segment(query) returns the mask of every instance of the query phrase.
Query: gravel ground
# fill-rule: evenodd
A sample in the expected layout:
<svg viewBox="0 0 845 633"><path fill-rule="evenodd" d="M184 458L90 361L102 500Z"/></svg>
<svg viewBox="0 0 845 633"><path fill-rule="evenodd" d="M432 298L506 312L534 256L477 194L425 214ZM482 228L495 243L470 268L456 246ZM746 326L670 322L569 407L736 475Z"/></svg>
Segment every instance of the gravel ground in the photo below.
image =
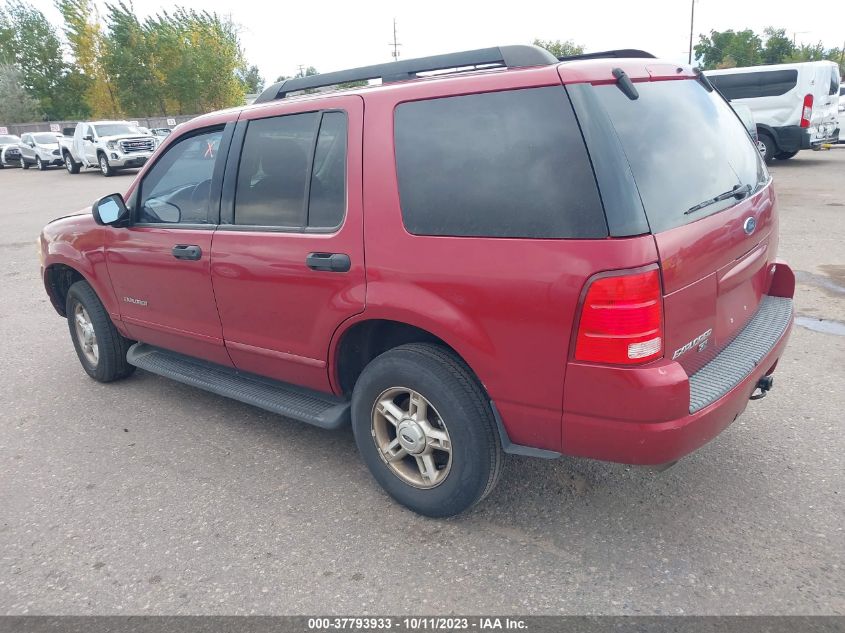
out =
<svg viewBox="0 0 845 633"><path fill-rule="evenodd" d="M359 460L350 431L325 432L141 372L119 384L101 386L80 369L63 322L52 310L39 279L35 239L42 224L129 184L131 174L106 179L98 174L0 170L0 215L5 229L0 237L0 357L3 361L0 404L0 614L337 614L360 613L672 614L845 614L845 515L843 499L845 336L845 148L821 153L806 152L772 168L781 202L781 255L800 273L796 301L804 326L796 327L769 398L756 402L719 438L665 472L569 458L553 461L511 458L498 489L481 505L459 518L442 521L421 518L395 505L377 487Z"/></svg>

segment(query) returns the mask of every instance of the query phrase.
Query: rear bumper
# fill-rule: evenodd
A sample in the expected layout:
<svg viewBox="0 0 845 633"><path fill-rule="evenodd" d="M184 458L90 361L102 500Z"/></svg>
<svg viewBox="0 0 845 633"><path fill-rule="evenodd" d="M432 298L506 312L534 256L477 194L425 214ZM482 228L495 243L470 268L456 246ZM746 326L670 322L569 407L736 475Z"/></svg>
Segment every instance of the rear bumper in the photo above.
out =
<svg viewBox="0 0 845 633"><path fill-rule="evenodd" d="M656 465L672 462L692 452L714 438L744 411L761 378L772 373L783 352L793 326L791 271L784 264L778 264L785 279L771 288L772 300L777 305L776 316L763 314L759 319L755 316L743 332L712 361L690 378L677 363L667 362L637 369L626 376L632 390L638 394L640 404L647 403L651 412L636 419L621 419L563 411L563 453L573 455L629 464ZM662 408L686 413L667 420L658 418L657 414ZM638 414L636 403L632 403L631 417ZM764 331L768 324L777 329ZM650 414L655 421L645 420Z"/></svg>

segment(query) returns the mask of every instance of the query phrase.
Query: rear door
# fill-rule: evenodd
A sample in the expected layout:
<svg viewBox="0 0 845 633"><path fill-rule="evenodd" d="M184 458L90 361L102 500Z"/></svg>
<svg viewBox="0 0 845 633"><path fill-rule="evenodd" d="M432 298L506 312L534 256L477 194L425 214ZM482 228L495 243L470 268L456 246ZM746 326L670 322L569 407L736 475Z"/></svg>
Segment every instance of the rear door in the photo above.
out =
<svg viewBox="0 0 845 633"><path fill-rule="evenodd" d="M639 97L632 101L614 84L593 87L597 97L609 114L632 171L660 257L664 293L666 354L693 373L735 337L755 312L770 284L770 267L777 248L776 201L765 166L738 117L716 91L708 91L695 79L636 82Z"/></svg>
<svg viewBox="0 0 845 633"><path fill-rule="evenodd" d="M238 369L329 392L327 356L332 334L341 322L364 309L365 297L362 191L363 100L358 96L340 96L313 102L301 101L243 112L236 131L224 180L221 224L215 234L212 252L212 280L227 350Z"/></svg>

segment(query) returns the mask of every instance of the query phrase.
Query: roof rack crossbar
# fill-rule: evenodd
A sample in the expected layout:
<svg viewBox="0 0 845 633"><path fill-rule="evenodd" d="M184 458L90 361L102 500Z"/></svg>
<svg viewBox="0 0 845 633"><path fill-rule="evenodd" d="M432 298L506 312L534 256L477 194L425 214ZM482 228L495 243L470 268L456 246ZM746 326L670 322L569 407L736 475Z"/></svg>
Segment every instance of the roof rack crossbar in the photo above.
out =
<svg viewBox="0 0 845 633"><path fill-rule="evenodd" d="M543 48L531 45L514 45L473 50L398 61L290 79L273 84L263 91L254 103L261 103L281 99L293 92L347 83L379 79L384 83L399 81L417 78L419 73L478 66L493 67L499 66L512 68L547 65L557 63L557 58Z"/></svg>
<svg viewBox="0 0 845 633"><path fill-rule="evenodd" d="M568 56L563 56L556 58L560 61L569 61L608 58L656 58L653 54L637 49L615 49L613 50L604 51Z"/></svg>

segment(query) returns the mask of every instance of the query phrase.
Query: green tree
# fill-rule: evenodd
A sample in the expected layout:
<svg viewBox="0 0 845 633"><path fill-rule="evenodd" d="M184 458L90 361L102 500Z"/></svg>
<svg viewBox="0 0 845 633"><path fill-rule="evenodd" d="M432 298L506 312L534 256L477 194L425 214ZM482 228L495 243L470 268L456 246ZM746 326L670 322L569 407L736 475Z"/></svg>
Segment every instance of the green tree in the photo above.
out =
<svg viewBox="0 0 845 633"><path fill-rule="evenodd" d="M40 112L51 118L58 118L62 116L63 105L59 89L65 70L61 44L55 29L40 11L22 0L8 0L0 18L0 56L8 62L13 63L19 71L22 83L27 92L38 101Z"/></svg>
<svg viewBox="0 0 845 633"><path fill-rule="evenodd" d="M260 74L258 67L255 64L248 67L246 66L238 70L238 76L244 85L244 88L247 93L259 93L264 89L265 85L264 79Z"/></svg>
<svg viewBox="0 0 845 633"><path fill-rule="evenodd" d="M76 67L86 83L85 90L85 101L93 117L114 117L120 115L120 108L113 86L102 61L105 53L105 43L94 0L55 0L57 8L64 18L64 33L69 45Z"/></svg>
<svg viewBox="0 0 845 633"><path fill-rule="evenodd" d="M761 38L748 28L744 30L736 32L732 30L720 31L711 31L709 36L699 35L699 42L694 48L696 57L703 69L710 69L737 66L752 66L762 64L763 50Z"/></svg>
<svg viewBox="0 0 845 633"><path fill-rule="evenodd" d="M164 94L164 81L155 71L156 63L155 52L151 44L152 39L148 29L143 26L130 8L121 0L115 5L107 4L106 29L103 48L104 52L102 61L105 71L115 86L117 98L122 111L136 116L165 115L167 110Z"/></svg>
<svg viewBox="0 0 845 633"><path fill-rule="evenodd" d="M768 27L764 30L765 42L762 52L762 60L764 64L777 64L782 63L791 57L794 52L795 47L792 41L787 35L785 29L776 29L772 27Z"/></svg>
<svg viewBox="0 0 845 633"><path fill-rule="evenodd" d="M29 95L22 84L22 77L20 71L14 66L10 64L0 64L0 122L7 123L22 123L36 120L39 116L39 103Z"/></svg>
<svg viewBox="0 0 845 633"><path fill-rule="evenodd" d="M584 46L576 43L571 39L563 41L559 40L547 40L535 39L533 42L534 45L544 48L557 57L564 57L584 54Z"/></svg>

